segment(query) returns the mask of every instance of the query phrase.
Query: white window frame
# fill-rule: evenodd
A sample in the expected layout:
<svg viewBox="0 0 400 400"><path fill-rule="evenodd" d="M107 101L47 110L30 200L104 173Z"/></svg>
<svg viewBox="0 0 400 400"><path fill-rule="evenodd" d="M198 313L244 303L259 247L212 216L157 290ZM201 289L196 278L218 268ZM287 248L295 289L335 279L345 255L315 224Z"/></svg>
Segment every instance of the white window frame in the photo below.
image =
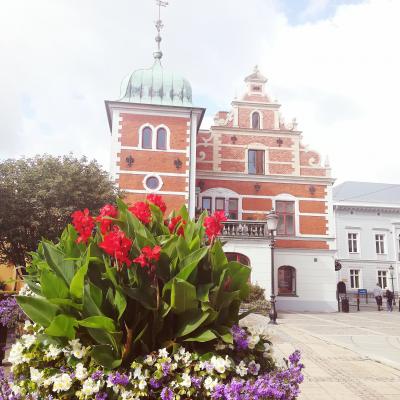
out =
<svg viewBox="0 0 400 400"><path fill-rule="evenodd" d="M257 112L259 114L260 122L259 129L257 130L262 130L263 128L263 114L261 110L255 109L257 110L253 110L250 114L249 128L252 129L254 129L252 125L252 122L253 114ZM260 94L262 91L261 89L261 91Z"/></svg>
<svg viewBox="0 0 400 400"><path fill-rule="evenodd" d="M145 190L150 193L154 193L160 190L162 190L161 189L163 185L164 184L162 179L161 176L155 173L150 173L145 176L142 182ZM159 180L159 184L157 188L153 189L149 188L146 184L147 179L151 177L154 177L158 179Z"/></svg>
<svg viewBox="0 0 400 400"><path fill-rule="evenodd" d="M383 255L387 254L386 250L387 246L386 239L386 234L384 233L375 233L375 251L377 255ZM378 240L377 237L378 236L382 236L382 240ZM377 247L377 246L379 242L379 253Z"/></svg>
<svg viewBox="0 0 400 400"><path fill-rule="evenodd" d="M229 189L220 187L218 188L211 188L204 191L199 194L199 207L202 208L202 198L207 197L211 198L211 212L213 213L215 210L215 206L216 198L225 198L225 209L227 213L228 209L228 203L229 199L238 199L238 221L242 220L242 196L235 192Z"/></svg>
<svg viewBox="0 0 400 400"><path fill-rule="evenodd" d="M358 289L362 288L362 278L361 269L357 268L350 268L349 271L349 278L350 288L353 289ZM358 288L356 285L352 286L352 277L354 277L354 283L356 283L355 277L357 276L358 278ZM352 271L357 271L357 274L352 274Z"/></svg>
<svg viewBox="0 0 400 400"><path fill-rule="evenodd" d="M348 253L351 254L359 254L360 252L360 248L359 246L360 242L359 237L359 233L357 232L347 232L347 243ZM354 243L355 241L357 251L353 251L354 249ZM350 235L354 235L356 237L354 238L350 238ZM350 243L352 243L351 247L350 244Z"/></svg>
<svg viewBox="0 0 400 400"><path fill-rule="evenodd" d="M388 281L389 277L387 276L389 275L387 270L382 269L378 269L380 270L377 270L377 282L380 283L381 288L384 289L387 287L388 287ZM383 285L383 279L385 279L386 283L387 284Z"/></svg>
<svg viewBox="0 0 400 400"><path fill-rule="evenodd" d="M245 148L245 174L256 177L259 176L264 176L269 174L269 154L268 147L262 144L258 143L250 143L252 144L248 144ZM264 152L264 174L260 175L253 174L249 174L248 166L249 156L248 158L249 150L263 150Z"/></svg>

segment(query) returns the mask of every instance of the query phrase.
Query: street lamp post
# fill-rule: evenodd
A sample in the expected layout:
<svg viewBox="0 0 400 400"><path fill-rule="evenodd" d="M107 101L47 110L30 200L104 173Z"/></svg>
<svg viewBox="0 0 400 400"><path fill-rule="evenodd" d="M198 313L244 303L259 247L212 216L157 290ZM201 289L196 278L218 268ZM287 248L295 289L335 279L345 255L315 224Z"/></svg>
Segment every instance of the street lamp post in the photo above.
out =
<svg viewBox="0 0 400 400"><path fill-rule="evenodd" d="M394 267L391 265L390 264L389 270L392 287L393 297L393 305L396 305L395 301L394 284L394 273L393 275Z"/></svg>
<svg viewBox="0 0 400 400"><path fill-rule="evenodd" d="M267 229L269 234L268 236L269 242L269 246L271 250L271 306L269 314L270 319L269 324L277 324L276 319L277 321L277 316L275 294L275 287L274 260L275 238L275 232L277 228L279 218L275 211L271 210L267 215L266 220L267 218Z"/></svg>

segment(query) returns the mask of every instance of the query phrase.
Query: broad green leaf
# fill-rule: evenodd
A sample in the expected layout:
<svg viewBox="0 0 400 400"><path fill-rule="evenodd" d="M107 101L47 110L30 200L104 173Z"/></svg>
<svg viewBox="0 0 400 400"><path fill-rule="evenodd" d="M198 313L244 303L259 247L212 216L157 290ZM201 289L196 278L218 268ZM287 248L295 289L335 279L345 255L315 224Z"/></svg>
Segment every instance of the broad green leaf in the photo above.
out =
<svg viewBox="0 0 400 400"><path fill-rule="evenodd" d="M78 269L70 283L70 292L72 296L78 299L82 299L84 291L84 283L86 274L87 274L90 256L90 244L89 246L86 253L84 257L83 265Z"/></svg>
<svg viewBox="0 0 400 400"><path fill-rule="evenodd" d="M190 243L189 247L190 249L190 251L198 250L200 248L201 242L200 238L197 234Z"/></svg>
<svg viewBox="0 0 400 400"><path fill-rule="evenodd" d="M57 313L60 310L58 306L52 304L47 300L43 298L27 296L16 296L17 301L19 305L28 317L34 322L45 328L49 326Z"/></svg>
<svg viewBox="0 0 400 400"><path fill-rule="evenodd" d="M207 284L203 284L197 285L197 299L203 302L208 302L209 300L209 293L210 289L215 285L213 283L209 283Z"/></svg>
<svg viewBox="0 0 400 400"><path fill-rule="evenodd" d="M75 273L72 261L68 261L64 260L64 254L53 244L49 242L44 241L42 242L43 250L46 261L50 267L59 277L63 278L66 284L69 285Z"/></svg>
<svg viewBox="0 0 400 400"><path fill-rule="evenodd" d="M115 369L121 365L122 361L111 347L107 345L95 345L90 353L91 355L99 364L108 369Z"/></svg>
<svg viewBox="0 0 400 400"><path fill-rule="evenodd" d="M121 290L116 290L115 297L115 305L118 311L118 320L121 318L126 308L127 304L126 298L123 295L120 291Z"/></svg>
<svg viewBox="0 0 400 400"><path fill-rule="evenodd" d="M191 310L198 308L198 302L196 294L196 287L188 282L184 280L175 278L172 283L171 292L171 306L175 313L179 314Z"/></svg>
<svg viewBox="0 0 400 400"><path fill-rule="evenodd" d="M45 333L51 336L61 337L65 337L69 339L75 339L75 327L78 326L76 318L62 314L59 315L55 316L48 328L45 331Z"/></svg>
<svg viewBox="0 0 400 400"><path fill-rule="evenodd" d="M68 287L63 279L58 276L54 273L50 271L42 271L40 279L40 285L43 296L49 299L56 298L66 299L68 297L69 293Z"/></svg>
<svg viewBox="0 0 400 400"><path fill-rule="evenodd" d="M89 328L96 329L102 329L109 332L114 332L117 330L114 321L110 318L103 316L92 316L82 320L78 321L79 325Z"/></svg>
<svg viewBox="0 0 400 400"><path fill-rule="evenodd" d="M221 325L218 325L214 330L217 334L225 343L229 344L233 344L233 339L231 331L231 329L225 326Z"/></svg>
<svg viewBox="0 0 400 400"><path fill-rule="evenodd" d="M103 299L103 295L102 290L91 282L89 282L90 291L90 295L92 299L98 308L100 309L102 305Z"/></svg>
<svg viewBox="0 0 400 400"><path fill-rule="evenodd" d="M222 245L220 241L216 241L212 247L210 251L212 270L213 279L214 281L218 281L223 270L228 262L224 252L223 253Z"/></svg>
<svg viewBox="0 0 400 400"><path fill-rule="evenodd" d="M60 299L55 298L51 299L48 299L49 302L56 305L61 306L73 307L74 308L77 310L82 311L83 309L83 305L81 304L75 303L73 300L69 299Z"/></svg>
<svg viewBox="0 0 400 400"><path fill-rule="evenodd" d="M209 312L203 312L200 310L192 310L188 312L179 316L178 317L178 328L176 333L176 337L180 337L185 336L191 333L201 326L205 322L209 316Z"/></svg>
<svg viewBox="0 0 400 400"><path fill-rule="evenodd" d="M217 338L217 336L212 330L208 329L194 336L190 336L189 338L184 339L184 341L191 342L207 342L213 340Z"/></svg>
<svg viewBox="0 0 400 400"><path fill-rule="evenodd" d="M189 255L190 251L187 243L184 237L183 236L179 236L176 246L176 247L178 254L179 259L183 260L185 257Z"/></svg>
<svg viewBox="0 0 400 400"><path fill-rule="evenodd" d="M151 203L149 203L149 205L152 215L152 220L160 225L163 224L163 214L159 207Z"/></svg>
<svg viewBox="0 0 400 400"><path fill-rule="evenodd" d="M138 288L123 287L122 289L125 294L129 297L139 302L141 305L147 309L151 310L155 310L157 308L156 301L156 294L154 289L149 289L151 288L146 289Z"/></svg>

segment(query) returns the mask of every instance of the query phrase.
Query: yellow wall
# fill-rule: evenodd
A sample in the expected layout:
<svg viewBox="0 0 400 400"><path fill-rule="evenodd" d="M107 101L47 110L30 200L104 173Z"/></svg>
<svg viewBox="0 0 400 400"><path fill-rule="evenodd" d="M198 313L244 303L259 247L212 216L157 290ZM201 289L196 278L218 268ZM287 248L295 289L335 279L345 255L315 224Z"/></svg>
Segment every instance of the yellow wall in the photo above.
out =
<svg viewBox="0 0 400 400"><path fill-rule="evenodd" d="M5 265L0 265L0 280L7 283L5 290L11 291L16 289L16 287L20 287L21 286L21 282L20 281L16 282L16 275L17 277L16 271L14 266L10 265L9 266Z"/></svg>

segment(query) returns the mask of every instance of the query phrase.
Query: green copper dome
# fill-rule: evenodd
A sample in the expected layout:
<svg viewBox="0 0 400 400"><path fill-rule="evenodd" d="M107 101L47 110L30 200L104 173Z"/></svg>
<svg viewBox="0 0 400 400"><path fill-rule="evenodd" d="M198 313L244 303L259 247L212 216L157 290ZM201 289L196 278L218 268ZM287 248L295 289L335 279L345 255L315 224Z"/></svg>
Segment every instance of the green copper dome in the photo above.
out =
<svg viewBox="0 0 400 400"><path fill-rule="evenodd" d="M155 57L155 61L152 67L148 69L140 69L135 71L123 82L120 101L135 103L180 106L192 106L192 91L190 83L185 79L179 75L165 70L162 66L160 60L162 53L160 53L159 57Z"/></svg>

